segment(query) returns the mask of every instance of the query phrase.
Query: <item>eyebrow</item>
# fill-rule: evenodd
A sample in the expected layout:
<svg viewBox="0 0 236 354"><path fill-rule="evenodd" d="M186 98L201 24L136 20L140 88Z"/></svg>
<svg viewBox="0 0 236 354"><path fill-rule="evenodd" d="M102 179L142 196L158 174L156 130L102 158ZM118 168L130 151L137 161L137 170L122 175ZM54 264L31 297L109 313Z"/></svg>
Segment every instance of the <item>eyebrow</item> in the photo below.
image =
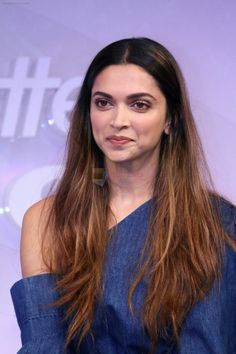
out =
<svg viewBox="0 0 236 354"><path fill-rule="evenodd" d="M150 94L145 92L138 92L140 93L135 93L127 96L128 99L134 99L141 98L146 96L152 98L154 100L156 100L156 98ZM109 94L101 91L97 91L91 96L93 97L97 95L99 95L105 97L109 99L113 99L113 97Z"/></svg>

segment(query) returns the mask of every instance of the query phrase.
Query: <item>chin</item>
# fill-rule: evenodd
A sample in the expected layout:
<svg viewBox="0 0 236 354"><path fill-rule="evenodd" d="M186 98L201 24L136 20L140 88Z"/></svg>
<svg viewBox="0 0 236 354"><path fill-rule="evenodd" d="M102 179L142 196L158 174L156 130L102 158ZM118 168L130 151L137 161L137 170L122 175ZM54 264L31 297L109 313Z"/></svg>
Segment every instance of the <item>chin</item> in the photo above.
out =
<svg viewBox="0 0 236 354"><path fill-rule="evenodd" d="M128 157L108 156L109 155L106 156L107 160L108 160L113 163L123 163L132 162L130 161L135 160L135 157Z"/></svg>
<svg viewBox="0 0 236 354"><path fill-rule="evenodd" d="M116 162L125 162L130 160L130 157L127 157L123 156L125 157L111 155L109 154L105 154L105 156L109 161Z"/></svg>

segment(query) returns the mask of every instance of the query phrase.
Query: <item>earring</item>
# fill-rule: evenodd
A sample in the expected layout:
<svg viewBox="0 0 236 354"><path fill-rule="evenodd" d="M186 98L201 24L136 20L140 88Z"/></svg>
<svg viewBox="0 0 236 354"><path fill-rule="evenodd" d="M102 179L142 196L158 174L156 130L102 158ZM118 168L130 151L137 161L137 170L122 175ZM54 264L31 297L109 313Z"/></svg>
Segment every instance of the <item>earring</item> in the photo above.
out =
<svg viewBox="0 0 236 354"><path fill-rule="evenodd" d="M169 135L170 131L171 121L170 120L166 123L165 130L164 131L166 135Z"/></svg>
<svg viewBox="0 0 236 354"><path fill-rule="evenodd" d="M93 180L92 178L93 183L97 184L99 186L103 187L105 183L107 175L105 169L103 168L93 168Z"/></svg>

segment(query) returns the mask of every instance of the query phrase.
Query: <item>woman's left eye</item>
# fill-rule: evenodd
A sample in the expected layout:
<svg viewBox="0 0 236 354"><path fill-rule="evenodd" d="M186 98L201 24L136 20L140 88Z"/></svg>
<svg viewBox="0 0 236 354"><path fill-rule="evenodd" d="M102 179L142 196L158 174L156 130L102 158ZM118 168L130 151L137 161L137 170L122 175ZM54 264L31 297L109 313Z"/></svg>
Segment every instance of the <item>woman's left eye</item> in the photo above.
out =
<svg viewBox="0 0 236 354"><path fill-rule="evenodd" d="M132 106L133 107L138 110L143 111L148 109L149 107L150 109L150 105L147 102L143 101L137 101L133 103Z"/></svg>

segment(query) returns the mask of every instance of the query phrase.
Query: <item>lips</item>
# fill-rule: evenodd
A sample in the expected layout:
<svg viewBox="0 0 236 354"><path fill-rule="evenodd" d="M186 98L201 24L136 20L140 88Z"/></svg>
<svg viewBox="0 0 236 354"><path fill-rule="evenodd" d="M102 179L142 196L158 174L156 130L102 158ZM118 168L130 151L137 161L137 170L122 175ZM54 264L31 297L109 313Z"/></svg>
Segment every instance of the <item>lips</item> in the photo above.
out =
<svg viewBox="0 0 236 354"><path fill-rule="evenodd" d="M133 140L128 137L124 136L120 136L112 135L113 136L107 136L109 137L106 139L110 140L123 141L125 140L129 141Z"/></svg>

